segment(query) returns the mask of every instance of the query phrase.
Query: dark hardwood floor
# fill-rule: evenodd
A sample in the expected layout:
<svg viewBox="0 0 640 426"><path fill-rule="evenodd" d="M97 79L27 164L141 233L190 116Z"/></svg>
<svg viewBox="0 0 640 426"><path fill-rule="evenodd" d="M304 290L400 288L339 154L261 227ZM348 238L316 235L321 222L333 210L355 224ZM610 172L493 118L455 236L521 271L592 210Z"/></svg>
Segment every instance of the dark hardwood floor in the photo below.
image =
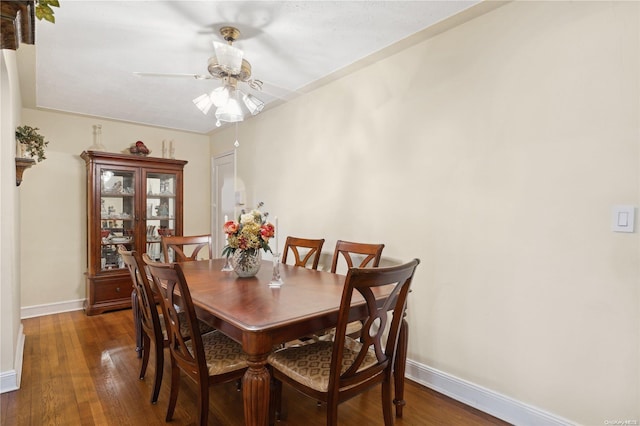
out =
<svg viewBox="0 0 640 426"><path fill-rule="evenodd" d="M78 311L23 320L25 341L21 389L1 395L0 420L3 425L164 425L168 397L169 359L165 358L165 374L158 403L154 406L149 402L154 370L153 358L150 362L145 380L138 380L140 361L136 356L131 310L125 310L89 317ZM407 402L402 419L396 419L396 425L506 425L506 423L408 380L405 398ZM242 397L234 383L211 388L209 425L243 425ZM342 404L339 413L340 425L383 425L379 389L375 389ZM298 425L313 426L326 424L324 407L318 407L315 402L285 387L283 397L287 416L278 425ZM195 391L190 381L184 377L172 425L189 425L195 422Z"/></svg>

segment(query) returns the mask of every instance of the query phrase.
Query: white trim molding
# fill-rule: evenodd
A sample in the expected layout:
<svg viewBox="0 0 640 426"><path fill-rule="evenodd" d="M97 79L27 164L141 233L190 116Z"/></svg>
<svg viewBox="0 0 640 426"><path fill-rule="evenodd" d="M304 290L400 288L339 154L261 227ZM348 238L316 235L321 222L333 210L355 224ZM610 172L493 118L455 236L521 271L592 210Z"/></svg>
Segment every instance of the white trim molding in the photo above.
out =
<svg viewBox="0 0 640 426"><path fill-rule="evenodd" d="M76 300L40 305L21 307L21 319L36 317L53 314L73 311L82 310L85 299Z"/></svg>
<svg viewBox="0 0 640 426"><path fill-rule="evenodd" d="M456 377L444 372L408 359L406 367L406 377L427 387L467 405L475 408L514 425L576 426L576 423L491 390Z"/></svg>
<svg viewBox="0 0 640 426"><path fill-rule="evenodd" d="M25 337L22 324L20 324L18 332L18 338L16 344L16 352L14 362L14 369L12 370L0 372L0 393L3 393L18 390L20 386L22 369L24 348Z"/></svg>

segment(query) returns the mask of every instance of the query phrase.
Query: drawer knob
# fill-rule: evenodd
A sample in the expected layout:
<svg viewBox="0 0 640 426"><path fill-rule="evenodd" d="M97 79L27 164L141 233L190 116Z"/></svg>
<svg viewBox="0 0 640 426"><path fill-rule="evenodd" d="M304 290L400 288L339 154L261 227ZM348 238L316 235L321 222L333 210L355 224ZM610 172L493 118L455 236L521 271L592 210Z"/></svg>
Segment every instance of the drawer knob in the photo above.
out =
<svg viewBox="0 0 640 426"><path fill-rule="evenodd" d="M120 292L120 287L117 287L116 290L116 292Z"/></svg>

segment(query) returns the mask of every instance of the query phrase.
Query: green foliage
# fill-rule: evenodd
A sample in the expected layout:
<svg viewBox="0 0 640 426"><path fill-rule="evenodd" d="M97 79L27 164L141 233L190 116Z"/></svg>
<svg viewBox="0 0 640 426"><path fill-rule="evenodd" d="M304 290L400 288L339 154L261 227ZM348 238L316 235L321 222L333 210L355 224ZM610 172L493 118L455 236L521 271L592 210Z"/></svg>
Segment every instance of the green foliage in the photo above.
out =
<svg viewBox="0 0 640 426"><path fill-rule="evenodd" d="M35 15L38 20L42 20L43 19L52 23L55 23L55 18L53 9L50 7L60 7L58 0L38 0L35 9Z"/></svg>
<svg viewBox="0 0 640 426"><path fill-rule="evenodd" d="M46 159L44 148L48 145L49 141L45 141L44 137L37 132L38 128L34 128L26 125L17 127L15 132L16 140L26 148L26 152L33 158L39 162Z"/></svg>

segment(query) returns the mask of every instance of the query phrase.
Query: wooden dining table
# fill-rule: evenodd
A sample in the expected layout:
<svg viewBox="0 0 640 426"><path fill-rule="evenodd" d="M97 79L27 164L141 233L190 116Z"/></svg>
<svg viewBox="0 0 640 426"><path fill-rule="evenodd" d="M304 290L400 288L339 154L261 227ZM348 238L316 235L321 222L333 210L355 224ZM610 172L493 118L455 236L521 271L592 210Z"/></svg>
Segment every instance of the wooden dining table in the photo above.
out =
<svg viewBox="0 0 640 426"><path fill-rule="evenodd" d="M181 262L180 266L185 276L198 317L241 344L248 358L249 365L242 382L245 424L249 426L263 426L269 423L269 410L270 373L267 368L267 356L280 344L336 326L345 277L344 275L287 265L278 265L283 284L279 287L269 287L273 272L273 262L264 260L257 276L249 278L238 278L234 272L223 272L224 258L191 262ZM407 338L407 323L403 320L394 371L396 416L402 416ZM349 319L353 321L363 318L365 312L363 298L354 297Z"/></svg>

